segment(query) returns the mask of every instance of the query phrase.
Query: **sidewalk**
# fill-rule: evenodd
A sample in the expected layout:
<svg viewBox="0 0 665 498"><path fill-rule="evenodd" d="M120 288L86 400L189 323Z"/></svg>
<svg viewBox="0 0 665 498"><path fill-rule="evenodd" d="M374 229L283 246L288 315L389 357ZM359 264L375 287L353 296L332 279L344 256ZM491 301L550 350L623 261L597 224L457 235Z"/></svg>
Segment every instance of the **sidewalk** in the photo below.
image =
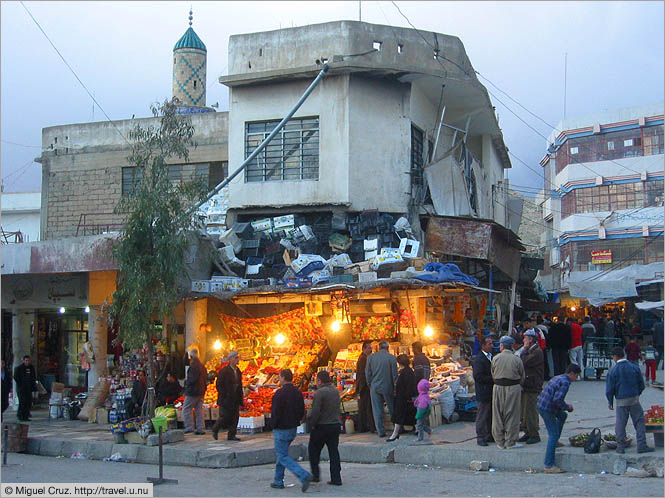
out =
<svg viewBox="0 0 665 498"><path fill-rule="evenodd" d="M541 420L541 442L512 450L500 450L494 445L479 447L476 443L474 422L459 422L434 428L431 444L417 443L413 435L404 435L391 444L373 434L340 435L340 454L343 462L366 463L397 463L462 468L467 468L471 460L485 460L498 470L542 470L547 435ZM578 381L572 385L566 401L573 403L574 412L569 415L561 440L566 446L557 450L557 465L567 471L581 473L613 472L616 460L626 461L627 465L639 467L644 464L663 468L663 448L657 448L654 453L638 456L634 443L622 456L606 449L595 455L584 454L583 449L569 446L568 437L581 432L589 432L596 426L604 433L614 432L614 412L609 411L604 395L604 382L590 381ZM46 410L35 410L29 432L28 453L41 455L70 457L75 451L97 459L104 459L117 452L131 462L158 464L158 447L133 444L116 445L108 425L90 424L80 421L48 420ZM275 463L271 432L241 436L242 442L228 442L221 432L219 441L214 441L209 429L204 436L187 435L184 441L164 445L164 464L213 468L232 468ZM663 390L649 386L642 395L641 401L644 408L663 403ZM292 457L307 459L308 435L298 435L291 448ZM15 412L8 410L5 417L6 422L15 422ZM647 434L649 446L654 446L653 435ZM629 422L628 433L634 435L634 429ZM658 374L662 381L662 370Z"/></svg>

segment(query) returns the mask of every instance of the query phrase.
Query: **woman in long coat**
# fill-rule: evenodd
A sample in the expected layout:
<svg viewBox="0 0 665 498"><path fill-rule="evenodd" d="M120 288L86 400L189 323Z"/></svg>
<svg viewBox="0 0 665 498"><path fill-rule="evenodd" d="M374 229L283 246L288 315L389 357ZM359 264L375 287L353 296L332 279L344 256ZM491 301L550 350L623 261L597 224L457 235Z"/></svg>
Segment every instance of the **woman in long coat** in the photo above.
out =
<svg viewBox="0 0 665 498"><path fill-rule="evenodd" d="M397 357L399 371L396 383L394 408L392 422L395 424L392 436L386 440L390 442L398 439L400 431L404 425L409 425L414 426L416 423L415 418L416 410L413 402L414 398L418 396L416 379L415 374L410 365L409 356L402 354Z"/></svg>

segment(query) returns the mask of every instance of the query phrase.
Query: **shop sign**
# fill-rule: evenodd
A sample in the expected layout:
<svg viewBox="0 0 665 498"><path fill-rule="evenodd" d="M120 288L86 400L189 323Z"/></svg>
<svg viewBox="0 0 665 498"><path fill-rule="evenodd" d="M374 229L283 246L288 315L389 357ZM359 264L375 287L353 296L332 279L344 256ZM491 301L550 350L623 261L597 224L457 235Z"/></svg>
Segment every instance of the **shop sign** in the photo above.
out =
<svg viewBox="0 0 665 498"><path fill-rule="evenodd" d="M598 251L591 251L592 264L605 264L612 263L612 250L600 250Z"/></svg>

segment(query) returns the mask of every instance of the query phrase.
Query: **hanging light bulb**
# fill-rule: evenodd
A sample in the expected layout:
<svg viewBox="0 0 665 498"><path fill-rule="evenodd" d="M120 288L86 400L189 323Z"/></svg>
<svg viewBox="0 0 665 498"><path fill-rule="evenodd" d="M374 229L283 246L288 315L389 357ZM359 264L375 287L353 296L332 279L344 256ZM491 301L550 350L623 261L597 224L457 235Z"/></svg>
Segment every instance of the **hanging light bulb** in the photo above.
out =
<svg viewBox="0 0 665 498"><path fill-rule="evenodd" d="M423 332L425 337L433 337L434 333L434 332L433 328L429 325L427 325L424 330L424 332Z"/></svg>
<svg viewBox="0 0 665 498"><path fill-rule="evenodd" d="M336 333L337 332L341 329L341 325L339 321L337 320L336 320L332 323L331 328L331 330Z"/></svg>
<svg viewBox="0 0 665 498"><path fill-rule="evenodd" d="M87 306L84 308L84 312L86 313L89 313L90 309L89 306Z"/></svg>
<svg viewBox="0 0 665 498"><path fill-rule="evenodd" d="M213 345L213 349L218 351L222 348L222 344L220 340L218 339L216 339Z"/></svg>
<svg viewBox="0 0 665 498"><path fill-rule="evenodd" d="M276 344L280 345L284 343L286 339L284 335L280 333L275 336L274 341Z"/></svg>
<svg viewBox="0 0 665 498"><path fill-rule="evenodd" d="M60 307L59 309L59 313L62 314L64 314L66 310L65 309L64 307Z"/></svg>
<svg viewBox="0 0 665 498"><path fill-rule="evenodd" d="M578 309L574 306L573 306L569 309L573 312L574 312Z"/></svg>

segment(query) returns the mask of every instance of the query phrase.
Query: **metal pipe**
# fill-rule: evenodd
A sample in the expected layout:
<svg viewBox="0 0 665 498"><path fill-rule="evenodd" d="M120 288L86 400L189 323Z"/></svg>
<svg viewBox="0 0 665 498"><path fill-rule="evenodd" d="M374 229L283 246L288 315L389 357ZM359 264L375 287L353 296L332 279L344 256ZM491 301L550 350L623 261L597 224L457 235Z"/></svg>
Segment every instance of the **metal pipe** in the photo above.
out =
<svg viewBox="0 0 665 498"><path fill-rule="evenodd" d="M442 109L442 111L437 133L436 139L433 147L432 160L433 161L437 160L436 159L436 152L438 145L440 136L441 128L443 124L443 121L446 109L446 108L445 104Z"/></svg>
<svg viewBox="0 0 665 498"><path fill-rule="evenodd" d="M509 317L509 323L507 335L512 335L513 322L514 316L514 309L516 297L516 281L512 281L511 296L510 308Z"/></svg>
<svg viewBox="0 0 665 498"><path fill-rule="evenodd" d="M324 64L322 69L314 80L306 90L292 109L282 120L270 134L245 160L238 169L216 186L205 198L189 208L185 215L189 216L194 212L202 205L208 201L241 172L245 169L248 164L262 151L293 116L317 86L321 80L326 74L329 68L328 64Z"/></svg>

